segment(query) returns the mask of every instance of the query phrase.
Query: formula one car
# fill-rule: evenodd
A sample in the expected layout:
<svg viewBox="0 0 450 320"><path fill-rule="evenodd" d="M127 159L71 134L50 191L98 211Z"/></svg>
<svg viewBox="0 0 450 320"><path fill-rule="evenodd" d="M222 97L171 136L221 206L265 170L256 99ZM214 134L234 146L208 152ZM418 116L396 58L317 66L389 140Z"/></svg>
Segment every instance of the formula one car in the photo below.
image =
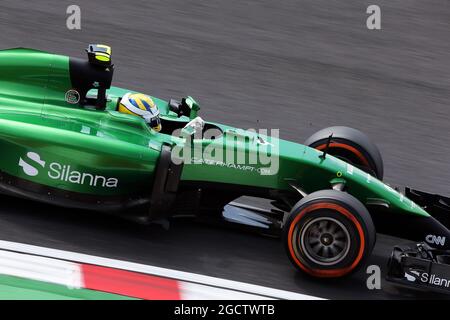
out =
<svg viewBox="0 0 450 320"><path fill-rule="evenodd" d="M315 133L302 144L279 139L275 133L239 129L201 119L198 115L200 105L191 97L167 101L152 97L160 111L162 131L152 130L142 118L117 111L122 97L131 91L111 86L114 69L111 59L111 48L103 45L90 45L87 51L88 59L72 58L31 49L18 48L0 51L0 192L7 194L66 207L117 213L141 222L155 221L175 215L192 214L202 217L222 216L225 211L233 214L227 218L279 231L293 265L307 274L318 277L340 277L350 274L363 264L374 248L376 231L427 243L408 248L395 248L390 265L390 280L434 286L436 281L421 281L424 273L449 280L449 225L450 199L409 189L401 192L383 183L383 162L378 148L360 131L346 127L331 127ZM271 200L272 210L261 210L232 204L239 196L252 196Z"/></svg>

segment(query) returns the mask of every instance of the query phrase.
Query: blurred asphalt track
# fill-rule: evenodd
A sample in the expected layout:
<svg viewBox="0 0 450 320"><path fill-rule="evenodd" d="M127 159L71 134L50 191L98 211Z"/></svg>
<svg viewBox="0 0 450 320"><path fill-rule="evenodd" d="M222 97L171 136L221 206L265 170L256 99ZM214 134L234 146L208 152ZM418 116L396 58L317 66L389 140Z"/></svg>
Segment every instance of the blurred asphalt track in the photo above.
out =
<svg viewBox="0 0 450 320"><path fill-rule="evenodd" d="M390 184L407 185L428 191L450 195L450 2L446 0L326 0L241 1L237 0L170 1L46 0L30 1L0 0L0 48L29 47L83 58L86 44L99 42L112 45L116 68L114 85L144 92L166 99L191 94L201 103L203 118L244 128L281 128L280 137L301 142L316 130L333 125L349 125L365 132L379 145L385 161L385 180ZM321 283L297 274L290 265L278 241L182 222L177 223L166 233L157 228L151 232L113 220L104 221L104 217L90 217L43 206L31 206L25 202L16 207L3 199L0 214L0 239L10 240L130 260L333 298L396 298L397 289L385 284L382 291L373 292L366 289L364 271L345 281ZM366 7L371 4L380 4L382 12L382 31L371 31L366 28ZM77 3L82 9L82 30L71 31L66 28L66 7ZM387 251L397 240L381 236L371 262L384 266ZM401 291L403 297L425 297L418 293Z"/></svg>

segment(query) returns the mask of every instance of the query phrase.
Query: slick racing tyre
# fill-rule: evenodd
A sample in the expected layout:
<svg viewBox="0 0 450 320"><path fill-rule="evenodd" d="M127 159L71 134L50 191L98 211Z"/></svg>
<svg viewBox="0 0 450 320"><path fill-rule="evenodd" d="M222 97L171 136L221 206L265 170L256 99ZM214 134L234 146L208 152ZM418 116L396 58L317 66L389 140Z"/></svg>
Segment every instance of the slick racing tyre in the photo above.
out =
<svg viewBox="0 0 450 320"><path fill-rule="evenodd" d="M329 137L332 134L327 154L328 153L358 167L374 176L380 180L382 180L384 171L382 158L379 150L375 144L363 133L358 130L348 127L340 126L336 126L323 129L317 132L307 139L304 144L311 147L322 151L326 149Z"/></svg>
<svg viewBox="0 0 450 320"><path fill-rule="evenodd" d="M329 278L343 277L353 272L364 263L374 247L376 236L375 228L369 213L361 202L347 193L335 190L322 190L311 194L303 198L294 206L283 227L283 241L288 255L292 263L300 270L314 277Z"/></svg>

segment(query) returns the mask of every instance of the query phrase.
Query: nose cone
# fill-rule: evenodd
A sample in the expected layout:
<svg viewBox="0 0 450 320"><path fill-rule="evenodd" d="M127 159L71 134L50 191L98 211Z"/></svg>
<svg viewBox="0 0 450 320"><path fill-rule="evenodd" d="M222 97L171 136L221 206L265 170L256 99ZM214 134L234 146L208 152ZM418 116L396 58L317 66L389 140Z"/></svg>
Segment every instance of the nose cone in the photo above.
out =
<svg viewBox="0 0 450 320"><path fill-rule="evenodd" d="M319 170L311 176L324 178L319 173L319 171L328 173L330 184L333 179L338 178L345 180L346 191L356 197L365 205L375 202L383 204L393 211L424 216L430 216L425 210L409 199L403 194L366 172L353 165L333 156L329 155L323 158L323 152L307 147L306 146L304 154L305 159L308 159L311 168L315 168Z"/></svg>

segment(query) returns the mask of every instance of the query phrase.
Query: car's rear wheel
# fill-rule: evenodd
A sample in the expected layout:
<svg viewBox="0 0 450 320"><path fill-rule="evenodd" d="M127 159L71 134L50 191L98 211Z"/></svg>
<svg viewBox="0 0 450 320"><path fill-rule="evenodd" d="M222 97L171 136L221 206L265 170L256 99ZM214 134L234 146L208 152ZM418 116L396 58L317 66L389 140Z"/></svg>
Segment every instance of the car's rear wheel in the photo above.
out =
<svg viewBox="0 0 450 320"><path fill-rule="evenodd" d="M375 243L376 233L370 214L361 202L345 192L333 190L322 190L311 194L300 200L293 208L284 225L283 232L284 243L288 255L294 266L312 276L326 278L333 278L345 276L357 270L364 262L371 253Z"/></svg>
<svg viewBox="0 0 450 320"><path fill-rule="evenodd" d="M304 144L311 147L322 151L326 149L330 135L333 135L328 146L328 153L358 167L379 179L382 180L384 171L383 162L380 151L377 147L365 134L358 130L349 127L339 126L322 129L307 139Z"/></svg>

